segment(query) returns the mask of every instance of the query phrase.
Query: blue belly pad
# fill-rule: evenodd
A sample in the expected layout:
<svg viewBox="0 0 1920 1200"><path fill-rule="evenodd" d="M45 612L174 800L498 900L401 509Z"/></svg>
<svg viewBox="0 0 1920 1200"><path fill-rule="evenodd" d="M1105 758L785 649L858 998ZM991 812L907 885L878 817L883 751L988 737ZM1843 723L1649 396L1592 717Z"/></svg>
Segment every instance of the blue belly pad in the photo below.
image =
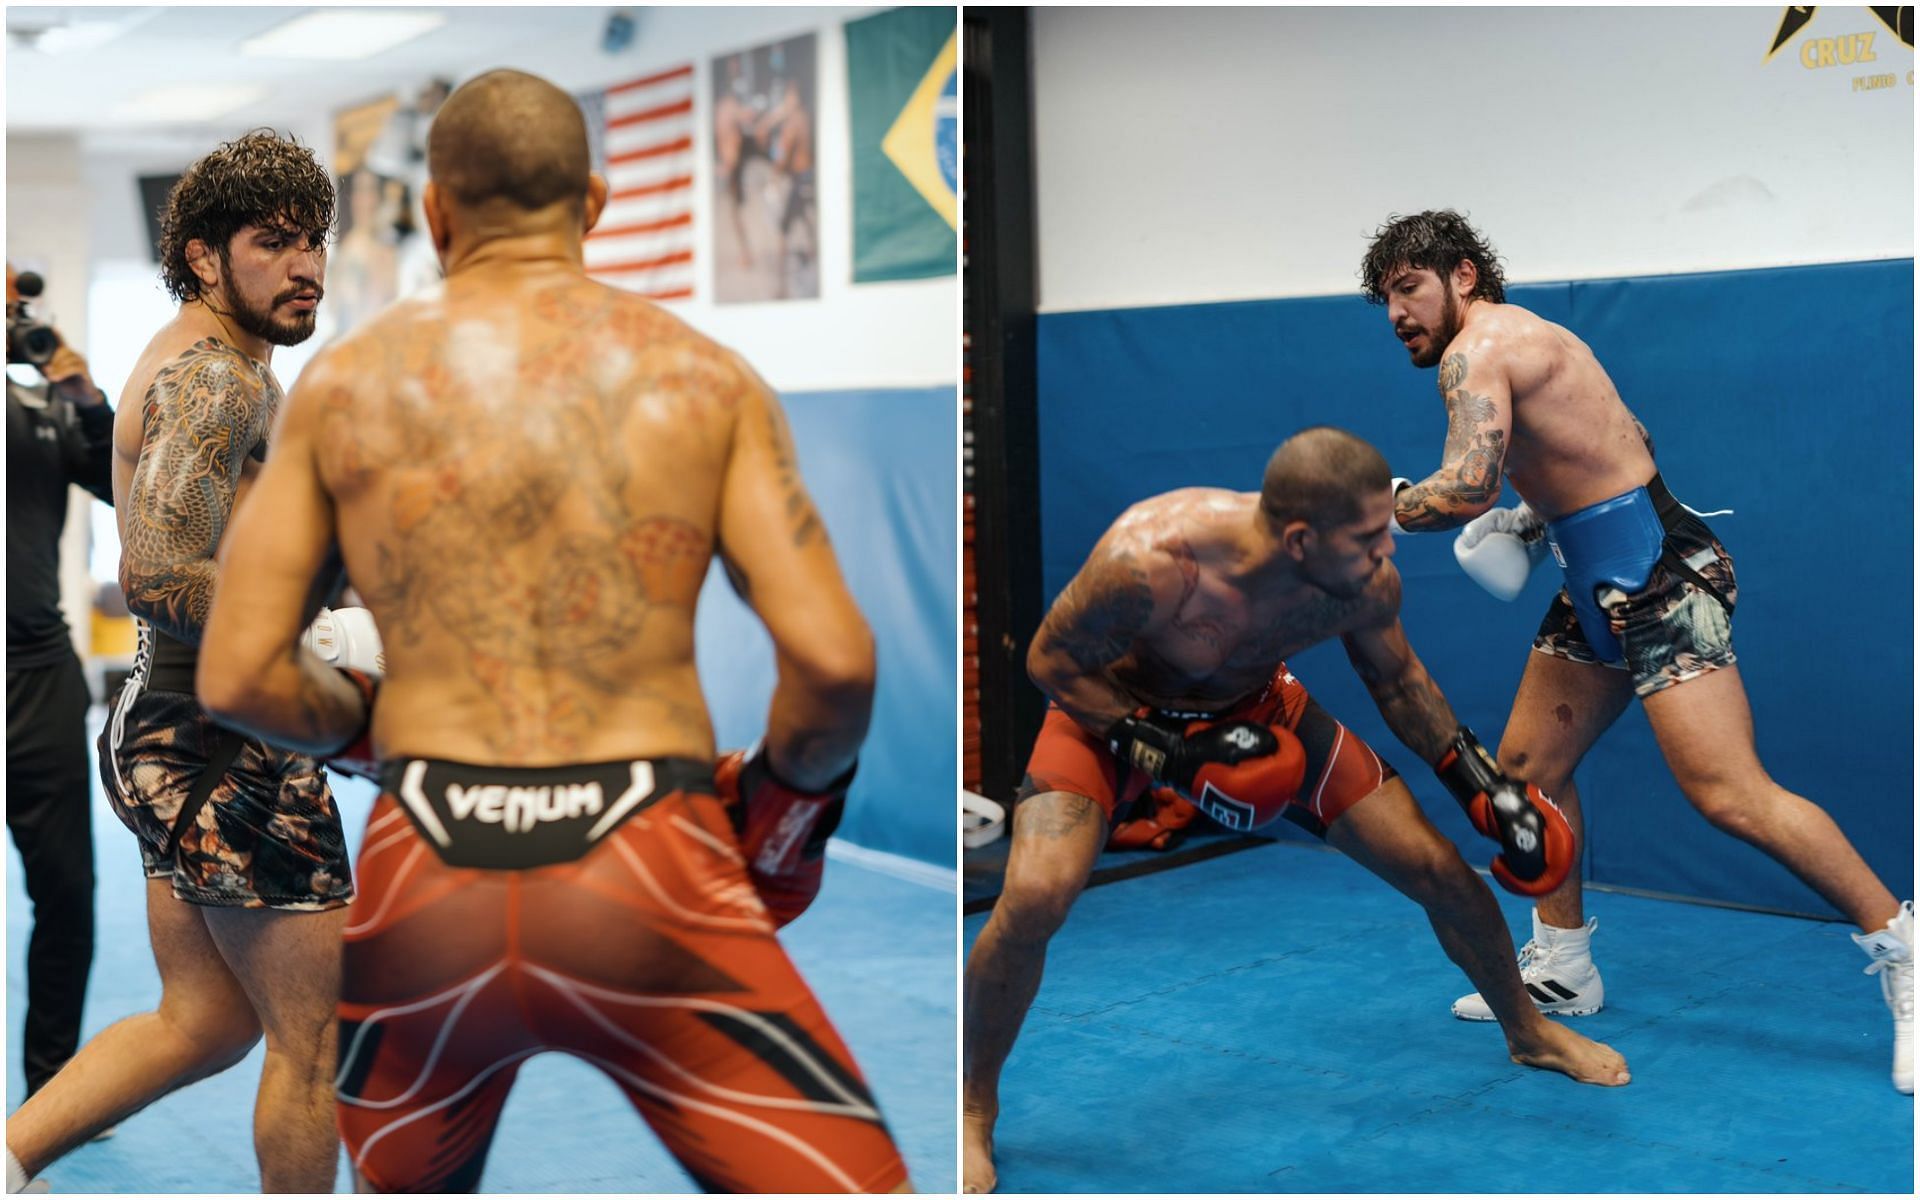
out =
<svg viewBox="0 0 1920 1200"><path fill-rule="evenodd" d="M1646 487L1640 487L1547 523L1547 541L1565 575L1567 591L1584 635L1602 663L1623 662L1624 654L1597 599L1599 588L1611 586L1630 594L1643 590L1663 550L1665 529Z"/></svg>

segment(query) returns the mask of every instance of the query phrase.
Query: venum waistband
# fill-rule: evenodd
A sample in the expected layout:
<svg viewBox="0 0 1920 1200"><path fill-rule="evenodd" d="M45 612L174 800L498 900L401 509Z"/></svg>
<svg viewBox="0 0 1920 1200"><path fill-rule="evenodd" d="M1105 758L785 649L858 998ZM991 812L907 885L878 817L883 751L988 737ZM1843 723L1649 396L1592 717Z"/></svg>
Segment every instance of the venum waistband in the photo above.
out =
<svg viewBox="0 0 1920 1200"><path fill-rule="evenodd" d="M382 789L397 798L413 825L449 866L518 871L577 860L630 818L676 791L713 794L713 764L691 759L667 758L547 767L499 767L425 759L398 759L382 765Z"/></svg>

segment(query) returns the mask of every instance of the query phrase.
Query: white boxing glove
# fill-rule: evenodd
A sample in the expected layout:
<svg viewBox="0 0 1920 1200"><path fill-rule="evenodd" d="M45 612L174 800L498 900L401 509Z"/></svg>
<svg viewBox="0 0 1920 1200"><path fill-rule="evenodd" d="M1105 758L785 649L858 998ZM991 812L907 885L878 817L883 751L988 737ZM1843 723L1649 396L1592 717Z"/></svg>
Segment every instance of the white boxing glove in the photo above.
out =
<svg viewBox="0 0 1920 1200"><path fill-rule="evenodd" d="M1394 477L1390 484L1390 503L1397 500L1398 491L1402 488L1411 485L1412 481L1404 477ZM1390 529L1395 536L1403 536L1409 532L1401 527L1397 519L1397 512L1390 507Z"/></svg>
<svg viewBox="0 0 1920 1200"><path fill-rule="evenodd" d="M333 667L358 671L376 677L384 676L384 655L382 642L369 609L356 607L332 609L322 607L302 638L302 644L309 648L324 662Z"/></svg>
<svg viewBox="0 0 1920 1200"><path fill-rule="evenodd" d="M1454 543L1455 560L1473 580L1498 599L1511 602L1524 589L1533 568L1546 554L1545 526L1526 504L1510 508L1494 508L1464 525Z"/></svg>

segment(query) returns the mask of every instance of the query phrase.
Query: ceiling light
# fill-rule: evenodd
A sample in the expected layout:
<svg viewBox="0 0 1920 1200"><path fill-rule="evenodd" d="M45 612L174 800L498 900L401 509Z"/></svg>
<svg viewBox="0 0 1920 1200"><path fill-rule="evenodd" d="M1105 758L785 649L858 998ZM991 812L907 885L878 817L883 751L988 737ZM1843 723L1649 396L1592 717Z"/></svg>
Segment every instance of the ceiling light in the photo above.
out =
<svg viewBox="0 0 1920 1200"><path fill-rule="evenodd" d="M207 120L227 114L261 99L266 93L266 88L255 85L225 84L177 84L148 90L116 106L115 117L131 122L179 122Z"/></svg>
<svg viewBox="0 0 1920 1200"><path fill-rule="evenodd" d="M35 10L16 10L9 14L8 32L11 40L24 49L51 56L85 52L102 46L156 16L162 10L154 7L103 18L81 10L84 15L75 15L38 26L27 19Z"/></svg>
<svg viewBox="0 0 1920 1200"><path fill-rule="evenodd" d="M443 26L447 18L441 13L392 10L329 9L311 12L240 43L240 50L245 56L321 60L354 60L368 58Z"/></svg>

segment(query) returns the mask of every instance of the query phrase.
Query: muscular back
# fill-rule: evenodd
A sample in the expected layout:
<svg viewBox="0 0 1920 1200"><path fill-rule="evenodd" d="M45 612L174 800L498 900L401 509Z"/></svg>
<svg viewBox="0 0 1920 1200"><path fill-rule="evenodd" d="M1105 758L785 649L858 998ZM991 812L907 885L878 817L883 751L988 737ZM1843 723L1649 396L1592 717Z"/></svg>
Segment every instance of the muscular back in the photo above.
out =
<svg viewBox="0 0 1920 1200"><path fill-rule="evenodd" d="M570 272L478 271L454 276L431 295L396 306L329 354L312 396L316 464L321 484L333 499L347 573L382 630L388 663L376 730L386 752L500 763L594 761L641 755L711 755L712 734L693 665L695 603L715 545L727 461L742 414L768 424L791 456L777 410L761 402L764 388L735 358L653 305Z"/></svg>
<svg viewBox="0 0 1920 1200"><path fill-rule="evenodd" d="M1131 507L1107 532L1044 620L1030 659L1036 677L1072 714L1093 713L1095 725L1108 718L1091 699L1077 707L1060 684L1071 676L1102 679L1123 693L1126 710L1139 703L1179 710L1221 710L1267 684L1280 661L1326 639L1398 611L1399 581L1390 563L1386 562L1362 595L1342 599L1249 557L1243 531L1253 523L1260 499L1254 494L1194 487L1157 496Z"/></svg>
<svg viewBox="0 0 1920 1200"><path fill-rule="evenodd" d="M1476 304L1440 366L1441 391L1447 394L1450 366L1458 356L1504 364L1512 392L1512 434L1504 468L1517 489L1535 509L1550 517L1565 514L1641 486L1655 470L1640 426L1589 347L1571 332L1513 304Z"/></svg>

